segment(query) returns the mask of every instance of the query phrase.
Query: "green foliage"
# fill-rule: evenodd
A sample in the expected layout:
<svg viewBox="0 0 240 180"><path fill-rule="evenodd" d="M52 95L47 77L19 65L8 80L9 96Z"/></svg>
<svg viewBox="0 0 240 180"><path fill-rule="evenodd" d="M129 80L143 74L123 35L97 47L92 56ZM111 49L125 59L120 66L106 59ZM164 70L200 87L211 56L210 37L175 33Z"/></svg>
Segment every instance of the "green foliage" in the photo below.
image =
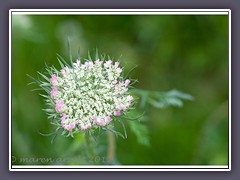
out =
<svg viewBox="0 0 240 180"><path fill-rule="evenodd" d="M131 131L134 133L137 138L137 142L142 145L146 146L150 146L149 134L149 130L147 126L144 124L141 123L143 122L138 122L128 121L129 126Z"/></svg>
<svg viewBox="0 0 240 180"><path fill-rule="evenodd" d="M177 90L171 90L167 92L150 91L138 89L134 89L133 92L134 93L140 97L140 106L142 109L146 108L147 104L149 104L154 107L157 108L165 108L171 106L183 107L183 100L193 100L193 97L190 95Z"/></svg>

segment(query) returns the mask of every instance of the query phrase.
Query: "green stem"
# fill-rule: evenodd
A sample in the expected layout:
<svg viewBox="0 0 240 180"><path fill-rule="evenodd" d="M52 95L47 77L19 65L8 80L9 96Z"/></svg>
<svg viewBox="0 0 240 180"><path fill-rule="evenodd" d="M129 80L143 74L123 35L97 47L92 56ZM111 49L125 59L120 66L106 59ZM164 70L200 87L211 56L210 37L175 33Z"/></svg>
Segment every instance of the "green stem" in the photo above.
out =
<svg viewBox="0 0 240 180"><path fill-rule="evenodd" d="M115 149L115 138L113 133L108 131L108 148L107 161L108 163L112 163L114 161Z"/></svg>
<svg viewBox="0 0 240 180"><path fill-rule="evenodd" d="M96 155L92 146L92 142L91 141L90 136L87 132L85 135L85 140L88 153L90 157L90 159L92 159L94 165L97 165L96 159Z"/></svg>

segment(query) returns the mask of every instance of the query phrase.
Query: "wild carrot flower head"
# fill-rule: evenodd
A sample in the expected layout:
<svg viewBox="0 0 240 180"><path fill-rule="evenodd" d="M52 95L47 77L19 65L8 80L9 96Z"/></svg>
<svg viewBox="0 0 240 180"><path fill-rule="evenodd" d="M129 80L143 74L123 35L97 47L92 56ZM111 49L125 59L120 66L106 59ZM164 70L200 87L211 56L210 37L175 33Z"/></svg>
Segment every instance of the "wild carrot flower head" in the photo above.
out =
<svg viewBox="0 0 240 180"><path fill-rule="evenodd" d="M129 86L131 82L129 79L125 79L122 74L123 69L119 66L120 62L114 62L110 60L105 61L98 59L94 61L86 60L82 65L79 59L70 66L61 64L62 69L58 70L54 68L50 72L49 78L46 76L40 73L46 79L48 79L48 100L50 107L48 110L49 116L58 119L56 124L65 131L70 133L89 130L92 130L103 127L108 127L111 122L128 111L133 104L133 98L129 92Z"/></svg>

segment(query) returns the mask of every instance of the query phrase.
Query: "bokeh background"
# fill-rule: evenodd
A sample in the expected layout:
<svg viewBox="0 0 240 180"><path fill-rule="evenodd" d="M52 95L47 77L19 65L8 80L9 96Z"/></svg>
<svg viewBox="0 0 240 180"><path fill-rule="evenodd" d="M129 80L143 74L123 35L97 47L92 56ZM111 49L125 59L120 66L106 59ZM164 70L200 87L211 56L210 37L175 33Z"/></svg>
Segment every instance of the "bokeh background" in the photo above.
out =
<svg viewBox="0 0 240 180"><path fill-rule="evenodd" d="M116 142L116 157L121 164L128 165L132 164L163 165L228 165L228 51L228 17L221 15L128 15L121 16L117 15L88 15L55 15L12 15L12 22L12 146L13 164L57 164L57 162L48 162L34 161L34 158L69 158L63 164L79 164L76 159L81 152L80 146L83 140L79 137L75 139L58 136L54 144L50 144L51 138L42 136L38 132L48 133L54 130L42 109L44 105L43 99L35 92L30 91L36 87L26 86L31 81L25 74L36 76L36 71L42 71L45 63L59 67L56 57L56 52L67 58L68 53L67 44L67 36L70 40L73 54L77 58L77 49L81 48L81 56L86 58L88 51L98 47L99 52L105 53L117 59L121 56L121 60L127 63L127 69L137 64L138 68L133 72L132 77L140 81L135 87L148 90L165 91L172 89L177 89L190 94L194 97L194 101L186 101L183 108L173 107L158 109L148 106L146 124L149 130L150 146L145 146L138 143L134 134L128 130L128 140L118 138ZM22 162L20 158L29 158L29 162Z"/></svg>

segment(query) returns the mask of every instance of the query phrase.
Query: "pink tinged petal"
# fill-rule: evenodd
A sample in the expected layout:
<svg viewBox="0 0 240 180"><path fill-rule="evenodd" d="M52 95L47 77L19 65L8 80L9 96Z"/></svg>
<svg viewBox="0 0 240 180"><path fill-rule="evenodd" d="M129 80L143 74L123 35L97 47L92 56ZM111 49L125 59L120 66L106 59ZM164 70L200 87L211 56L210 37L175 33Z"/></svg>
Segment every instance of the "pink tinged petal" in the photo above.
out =
<svg viewBox="0 0 240 180"><path fill-rule="evenodd" d="M109 60L104 63L104 67L109 68L107 67L111 66L112 62L113 61Z"/></svg>
<svg viewBox="0 0 240 180"><path fill-rule="evenodd" d="M81 64L80 60L78 59L77 58L76 62L79 67Z"/></svg>
<svg viewBox="0 0 240 180"><path fill-rule="evenodd" d="M58 85L57 78L58 77L54 74L53 74L50 79L51 84L54 86Z"/></svg>
<svg viewBox="0 0 240 180"><path fill-rule="evenodd" d="M99 59L98 58L95 62L96 65L100 65L104 62L102 61Z"/></svg>
<svg viewBox="0 0 240 180"><path fill-rule="evenodd" d="M73 123L70 124L70 125L72 129L75 128L75 124Z"/></svg>
<svg viewBox="0 0 240 180"><path fill-rule="evenodd" d="M61 121L63 124L66 120L66 115L64 114L62 114Z"/></svg>
<svg viewBox="0 0 240 180"><path fill-rule="evenodd" d="M132 101L133 99L134 98L130 95L127 96L127 101Z"/></svg>
<svg viewBox="0 0 240 180"><path fill-rule="evenodd" d="M60 113L64 111L64 107L63 109L64 105L64 104L62 100L58 101L57 100L55 110Z"/></svg>
<svg viewBox="0 0 240 180"><path fill-rule="evenodd" d="M119 111L115 111L114 115L115 113L115 116L120 116L121 114L121 112Z"/></svg>
<svg viewBox="0 0 240 180"><path fill-rule="evenodd" d="M51 79L52 80L56 80L57 78L55 74L52 74Z"/></svg>
<svg viewBox="0 0 240 180"><path fill-rule="evenodd" d="M115 67L117 68L119 66L119 62L117 62L119 61L115 62Z"/></svg>
<svg viewBox="0 0 240 180"><path fill-rule="evenodd" d="M67 130L67 125L66 127L65 123L61 123L63 129L66 130Z"/></svg>
<svg viewBox="0 0 240 180"><path fill-rule="evenodd" d="M83 124L79 125L79 128L82 130L86 130L91 128L92 127L91 123L89 123L85 125Z"/></svg>
<svg viewBox="0 0 240 180"><path fill-rule="evenodd" d="M116 84L115 87L115 94L119 94L119 84Z"/></svg>
<svg viewBox="0 0 240 180"><path fill-rule="evenodd" d="M126 86L130 84L131 81L128 79L127 80L126 78L125 83Z"/></svg>
<svg viewBox="0 0 240 180"><path fill-rule="evenodd" d="M89 62L85 62L85 66L88 67L90 66Z"/></svg>
<svg viewBox="0 0 240 180"><path fill-rule="evenodd" d="M130 103L126 103L124 109L122 110L126 111L130 106Z"/></svg>
<svg viewBox="0 0 240 180"><path fill-rule="evenodd" d="M123 106L122 105L118 105L117 108L118 110L122 110L123 108Z"/></svg>
<svg viewBox="0 0 240 180"><path fill-rule="evenodd" d="M102 120L100 120L96 123L100 126L105 126L107 124Z"/></svg>
<svg viewBox="0 0 240 180"><path fill-rule="evenodd" d="M122 71L122 69L121 68L117 68L116 71L117 73L121 73Z"/></svg>
<svg viewBox="0 0 240 180"><path fill-rule="evenodd" d="M87 129L90 129L92 127L91 123L88 123L86 126Z"/></svg>
<svg viewBox="0 0 240 180"><path fill-rule="evenodd" d="M94 121L98 121L98 119L95 115L93 118Z"/></svg>
<svg viewBox="0 0 240 180"><path fill-rule="evenodd" d="M64 129L65 129L65 127L66 115L64 113L61 118L61 124Z"/></svg>
<svg viewBox="0 0 240 180"><path fill-rule="evenodd" d="M110 123L111 119L110 115L109 117L108 115L105 120L107 124Z"/></svg>
<svg viewBox="0 0 240 180"><path fill-rule="evenodd" d="M107 66L108 65L111 65L113 63L111 62L113 61L110 60L106 61Z"/></svg>
<svg viewBox="0 0 240 180"><path fill-rule="evenodd" d="M124 88L123 90L123 94L124 93L128 91L128 88Z"/></svg>
<svg viewBox="0 0 240 180"><path fill-rule="evenodd" d="M84 124L80 124L82 125L79 125L79 127L81 130L85 130L85 128Z"/></svg>
<svg viewBox="0 0 240 180"><path fill-rule="evenodd" d="M93 62L90 61L89 64L90 68L91 67L93 66Z"/></svg>
<svg viewBox="0 0 240 180"><path fill-rule="evenodd" d="M62 69L61 71L62 75L64 75L66 71L64 70L66 69Z"/></svg>
<svg viewBox="0 0 240 180"><path fill-rule="evenodd" d="M56 87L52 89L50 93L50 96L53 100L56 96L57 98L58 92L59 92L57 88Z"/></svg>
<svg viewBox="0 0 240 180"><path fill-rule="evenodd" d="M73 131L71 130L75 128L75 124L74 123L71 123L65 128L69 131Z"/></svg>
<svg viewBox="0 0 240 180"><path fill-rule="evenodd" d="M98 58L95 62L95 64L99 65L100 61Z"/></svg>

